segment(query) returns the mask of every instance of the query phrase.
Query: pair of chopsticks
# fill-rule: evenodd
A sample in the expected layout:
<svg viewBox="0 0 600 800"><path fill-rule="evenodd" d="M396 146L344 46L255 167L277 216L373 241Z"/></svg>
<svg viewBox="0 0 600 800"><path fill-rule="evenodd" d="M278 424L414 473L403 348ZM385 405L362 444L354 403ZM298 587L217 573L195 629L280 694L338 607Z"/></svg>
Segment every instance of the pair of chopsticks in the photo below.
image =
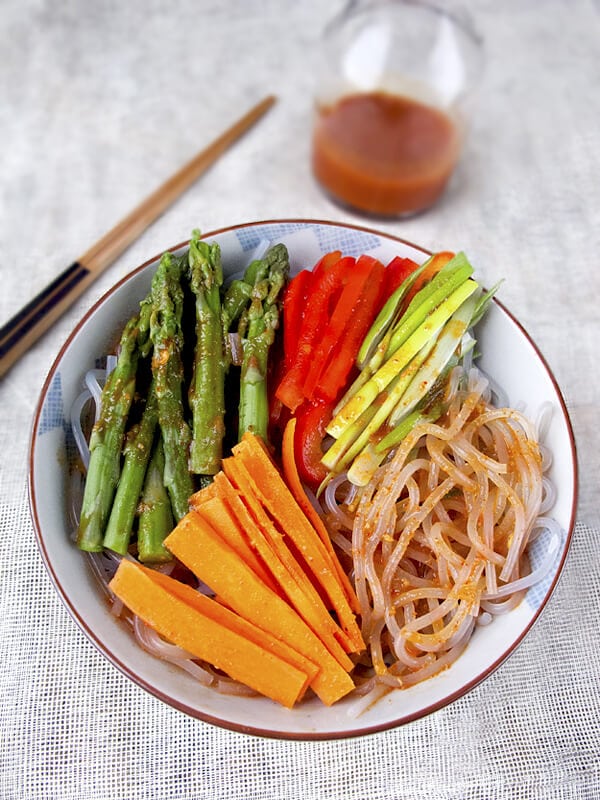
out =
<svg viewBox="0 0 600 800"><path fill-rule="evenodd" d="M0 329L0 378L27 350L64 312L103 271L118 258L127 247L131 244L244 133L265 114L275 101L275 96L267 96L166 181L28 303Z"/></svg>

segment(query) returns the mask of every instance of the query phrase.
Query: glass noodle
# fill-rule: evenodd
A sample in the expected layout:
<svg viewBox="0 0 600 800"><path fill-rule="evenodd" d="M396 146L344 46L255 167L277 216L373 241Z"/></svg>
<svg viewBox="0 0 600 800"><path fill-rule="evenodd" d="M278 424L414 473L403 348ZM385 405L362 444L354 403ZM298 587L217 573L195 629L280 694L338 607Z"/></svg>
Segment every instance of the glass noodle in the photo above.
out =
<svg viewBox="0 0 600 800"><path fill-rule="evenodd" d="M537 442L549 423L550 408L542 408L536 427L518 410L492 405L489 381L478 369L457 367L451 377L447 413L437 424L421 423L411 432L365 488L359 493L340 475L324 494L324 511L337 548L346 556L361 608L363 634L369 653L357 668L360 692L375 700L382 694L382 687L409 687L446 669L462 654L478 624L489 624L495 615L508 612L521 602L527 590L547 574L555 562L562 532L554 520L540 516L554 504L555 491L543 472L551 463L548 450ZM527 547L544 530L550 532L547 554L535 570L530 570Z"/></svg>

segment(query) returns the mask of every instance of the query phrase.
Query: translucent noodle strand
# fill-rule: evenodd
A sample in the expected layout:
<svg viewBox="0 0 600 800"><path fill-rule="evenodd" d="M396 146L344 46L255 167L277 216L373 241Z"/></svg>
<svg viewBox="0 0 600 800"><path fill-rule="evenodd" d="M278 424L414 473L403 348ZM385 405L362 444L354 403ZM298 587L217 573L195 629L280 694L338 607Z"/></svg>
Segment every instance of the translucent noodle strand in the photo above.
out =
<svg viewBox="0 0 600 800"><path fill-rule="evenodd" d="M555 494L542 468L551 461L538 442L538 434L547 427L549 410L545 409L534 425L518 410L490 406L491 392L486 378L473 367L467 372L454 371L450 380L451 391L445 416L436 423L422 423L413 429L361 493L356 511L347 506L338 514L336 536L352 542L353 572L372 672L365 672L365 695L358 704L363 708L383 693L383 686L409 686L435 675L456 661L479 626L489 624L495 615L511 610L522 600L527 589L551 571L559 548L560 535L552 530L552 521L539 516L551 506ZM548 552L532 571L526 552L529 541L548 528L551 536ZM330 513L336 513L337 497L345 497L344 476L338 477L326 503Z"/></svg>

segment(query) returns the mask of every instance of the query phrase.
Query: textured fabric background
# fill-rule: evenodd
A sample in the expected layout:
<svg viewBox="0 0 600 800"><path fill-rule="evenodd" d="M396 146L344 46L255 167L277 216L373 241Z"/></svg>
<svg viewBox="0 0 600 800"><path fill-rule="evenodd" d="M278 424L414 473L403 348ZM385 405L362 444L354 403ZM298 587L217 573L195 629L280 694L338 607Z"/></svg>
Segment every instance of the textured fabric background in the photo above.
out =
<svg viewBox="0 0 600 800"><path fill-rule="evenodd" d="M577 438L581 474L578 520L566 569L548 607L520 648L490 679L452 706L400 729L358 740L301 744L255 739L211 727L168 708L130 683L101 657L72 621L51 586L35 546L27 499L28 439L33 411L47 370L75 322L110 285L142 261L187 237L194 226L210 229L237 222L288 216L363 221L330 204L314 185L308 166L311 98L318 33L340 3L246 0L149 1L3 0L0 13L0 323L4 321L150 191L262 95L275 91L280 101L268 116L122 256L0 383L0 799L123 800L179 798L249 800L288 798L487 800L491 798L596 798L600 796L600 589L600 436L599 303L600 295L600 5L589 0L477 0L469 9L485 39L486 63L476 116L465 158L445 198L434 210L410 220L378 226L430 248L465 249L487 283L505 277L500 297L532 334L563 388Z"/></svg>

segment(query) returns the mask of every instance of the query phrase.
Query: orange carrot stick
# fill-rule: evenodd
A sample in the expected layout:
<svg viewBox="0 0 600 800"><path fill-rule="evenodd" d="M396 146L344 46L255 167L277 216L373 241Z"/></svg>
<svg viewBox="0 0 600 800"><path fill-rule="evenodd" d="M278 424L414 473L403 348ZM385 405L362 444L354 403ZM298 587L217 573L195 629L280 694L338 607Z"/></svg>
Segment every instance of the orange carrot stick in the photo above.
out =
<svg viewBox="0 0 600 800"><path fill-rule="evenodd" d="M194 656L210 663L233 678L291 709L303 694L310 679L309 675L276 653L269 636L217 603L174 579L123 558L110 584L111 589L131 611L171 642L181 647ZM290 655L285 647L279 651ZM312 674L314 664L309 666Z"/></svg>

